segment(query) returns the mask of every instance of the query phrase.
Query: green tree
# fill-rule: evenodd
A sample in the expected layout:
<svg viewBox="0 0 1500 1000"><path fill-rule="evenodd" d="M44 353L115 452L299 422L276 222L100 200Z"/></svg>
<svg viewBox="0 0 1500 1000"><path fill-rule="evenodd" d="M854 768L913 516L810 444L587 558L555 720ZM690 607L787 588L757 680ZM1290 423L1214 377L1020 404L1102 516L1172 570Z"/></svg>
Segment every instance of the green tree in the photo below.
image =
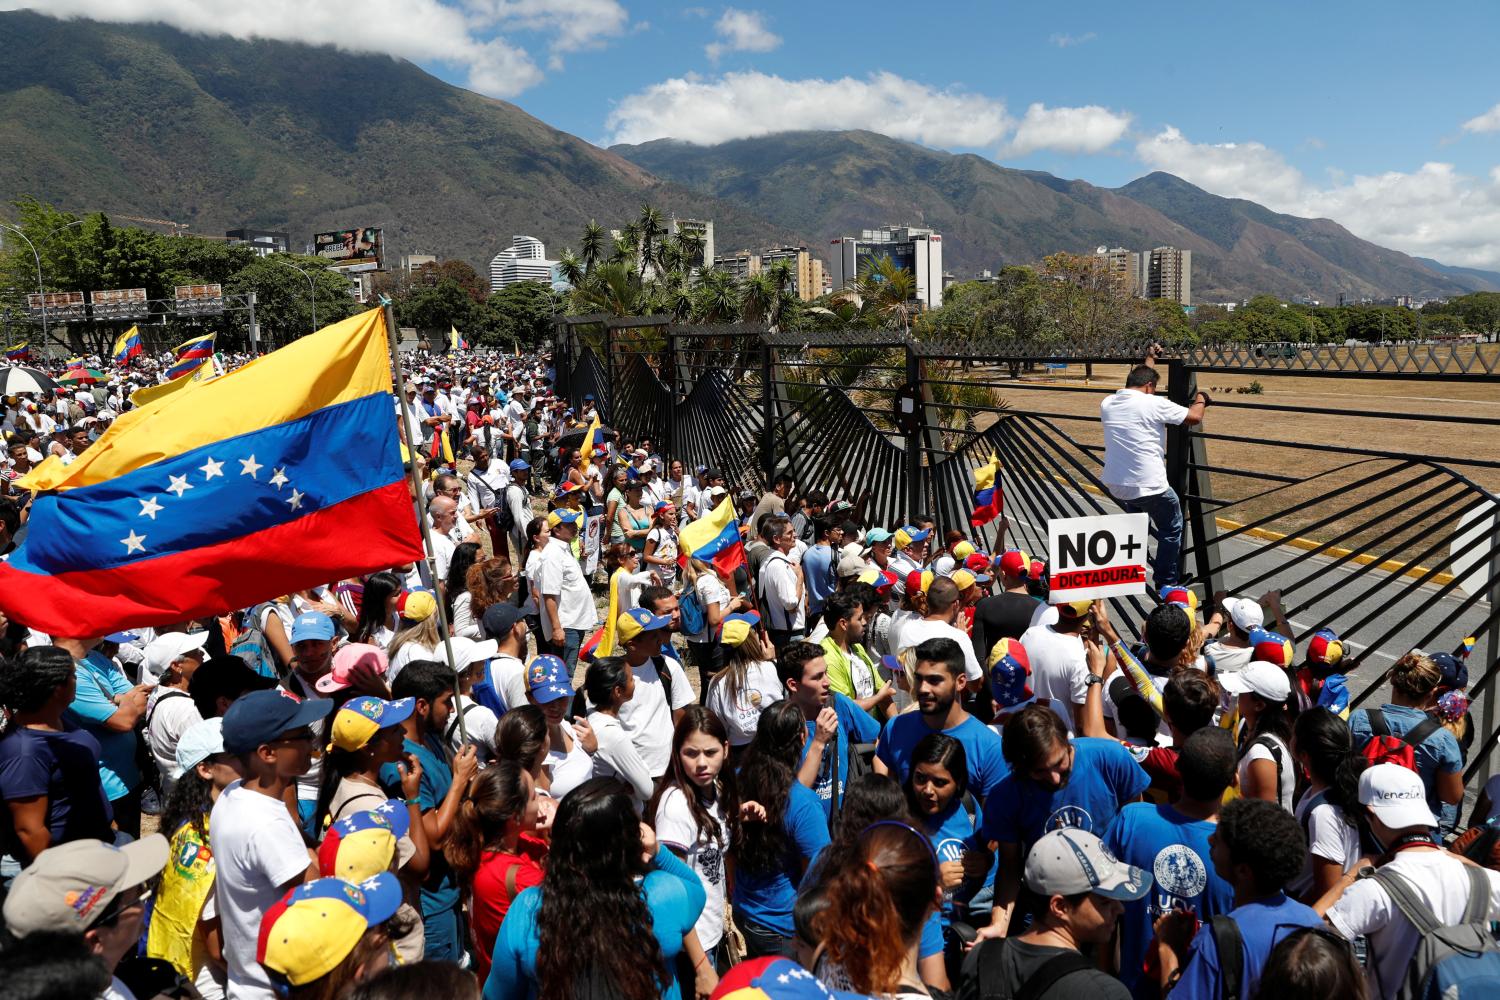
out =
<svg viewBox="0 0 1500 1000"><path fill-rule="evenodd" d="M492 294L478 310L474 319L477 342L486 346L510 347L518 343L525 349L535 348L551 336L556 306L556 298L550 288L540 282L524 281L506 287Z"/></svg>
<svg viewBox="0 0 1500 1000"><path fill-rule="evenodd" d="M468 290L455 278L444 278L434 283L417 285L397 306L398 321L403 325L414 327L434 343L446 343L446 338L451 326L465 332L473 327L477 306Z"/></svg>
<svg viewBox="0 0 1500 1000"><path fill-rule="evenodd" d="M313 330L312 297L315 293L318 326L323 327L352 315L360 305L351 297L349 279L329 268L322 258L299 255L277 254L266 257L252 256L251 260L224 283L226 294L241 294L253 291L256 295L256 317L264 340L273 346L287 343ZM286 264L292 264L306 272L305 276Z"/></svg>
<svg viewBox="0 0 1500 1000"><path fill-rule="evenodd" d="M476 304L484 302L489 293L488 284L468 262L455 259L446 259L441 261L425 263L415 270L412 277L412 286L434 286L446 281L452 281L458 284Z"/></svg>

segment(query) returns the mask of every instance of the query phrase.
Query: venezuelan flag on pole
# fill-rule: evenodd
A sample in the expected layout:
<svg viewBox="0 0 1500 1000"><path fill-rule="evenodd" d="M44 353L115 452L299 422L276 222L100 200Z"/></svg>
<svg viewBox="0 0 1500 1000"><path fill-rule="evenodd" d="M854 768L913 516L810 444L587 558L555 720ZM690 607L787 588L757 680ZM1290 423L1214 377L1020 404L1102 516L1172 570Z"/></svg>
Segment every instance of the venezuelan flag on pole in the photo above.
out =
<svg viewBox="0 0 1500 1000"><path fill-rule="evenodd" d="M721 576L728 577L737 568L745 563L745 553L731 500L727 497L708 516L700 518L681 529L678 540L679 564L686 565L689 557L711 563Z"/></svg>
<svg viewBox="0 0 1500 1000"><path fill-rule="evenodd" d="M586 465L590 460L599 436L600 426L599 418L596 414L583 439L579 453Z"/></svg>
<svg viewBox="0 0 1500 1000"><path fill-rule="evenodd" d="M5 349L5 355L6 359L12 361L19 361L29 359L30 351L29 342L24 342Z"/></svg>
<svg viewBox="0 0 1500 1000"><path fill-rule="evenodd" d="M969 519L971 526L978 527L988 523L1000 515L1003 507L1003 497L999 480L1000 464L997 456L992 453L988 463L975 471L975 484L974 507Z"/></svg>
<svg viewBox="0 0 1500 1000"><path fill-rule="evenodd" d="M49 634L82 637L104 634L128 626L155 626L244 607L268 597L423 558L423 549L391 419L394 409L384 313L377 308L344 320L209 382L127 412L71 465L35 469L21 488L58 492L35 500L27 537L0 568L0 607L8 616Z"/></svg>
<svg viewBox="0 0 1500 1000"><path fill-rule="evenodd" d="M131 358L143 353L143 344L137 326L133 325L115 341L111 357L116 365L126 365Z"/></svg>
<svg viewBox="0 0 1500 1000"><path fill-rule="evenodd" d="M459 333L454 326L450 325L450 350L455 351L469 349L470 345Z"/></svg>
<svg viewBox="0 0 1500 1000"><path fill-rule="evenodd" d="M206 336L192 339L176 347L176 359L166 374L168 382L194 371L205 361L213 358L215 333Z"/></svg>

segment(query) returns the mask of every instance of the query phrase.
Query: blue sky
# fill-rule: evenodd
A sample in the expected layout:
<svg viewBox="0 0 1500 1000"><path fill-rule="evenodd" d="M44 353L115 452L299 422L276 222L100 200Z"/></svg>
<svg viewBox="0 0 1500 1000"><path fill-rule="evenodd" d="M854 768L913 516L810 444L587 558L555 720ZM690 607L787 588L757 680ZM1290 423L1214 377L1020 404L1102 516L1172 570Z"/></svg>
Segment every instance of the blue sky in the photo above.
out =
<svg viewBox="0 0 1500 1000"><path fill-rule="evenodd" d="M1007 164L1115 186L1155 169L1167 170L1218 194L1250 198L1279 211L1334 218L1367 240L1452 263L1500 268L1500 81L1493 72L1500 6L1478 2L1106 3L931 2L670 4L633 0L364 0L357 8L301 0L30 0L47 13L122 21L161 20L191 30L300 40L405 57L452 83L512 101L550 124L600 144L668 136L706 143L791 128L868 128L938 148L974 152Z"/></svg>

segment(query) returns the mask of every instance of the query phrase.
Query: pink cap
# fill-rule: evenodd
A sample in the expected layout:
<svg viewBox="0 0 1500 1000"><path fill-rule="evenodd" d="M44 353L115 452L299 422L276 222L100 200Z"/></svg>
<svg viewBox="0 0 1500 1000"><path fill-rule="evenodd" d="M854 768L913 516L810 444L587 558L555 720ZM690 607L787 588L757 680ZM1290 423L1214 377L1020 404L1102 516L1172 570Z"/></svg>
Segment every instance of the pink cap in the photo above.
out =
<svg viewBox="0 0 1500 1000"><path fill-rule="evenodd" d="M381 678L386 677L389 661L386 652L378 646L361 643L351 643L340 647L334 654L330 671L318 679L315 686L320 693L331 694L352 686L356 674L361 672Z"/></svg>

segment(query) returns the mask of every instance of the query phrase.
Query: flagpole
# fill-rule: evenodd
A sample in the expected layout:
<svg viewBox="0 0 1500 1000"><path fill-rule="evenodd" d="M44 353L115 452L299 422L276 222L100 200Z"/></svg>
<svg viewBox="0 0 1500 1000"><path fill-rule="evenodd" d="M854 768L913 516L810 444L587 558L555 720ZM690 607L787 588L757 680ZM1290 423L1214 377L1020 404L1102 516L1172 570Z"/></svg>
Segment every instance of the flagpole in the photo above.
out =
<svg viewBox="0 0 1500 1000"><path fill-rule="evenodd" d="M407 423L404 390L406 378L398 347L398 329L396 325L393 305L389 297L381 296L383 306L388 345L392 361L395 381L395 397L400 408L400 417L402 425L410 436L412 429ZM436 590L438 584L434 551L430 529L421 503L424 493L416 468L417 443L407 440L408 453L411 457L409 478L413 493L413 504L423 538L426 557ZM465 719L458 700L461 696L459 674L451 646L450 624L442 595L437 593L436 607L442 634L442 641L447 661L454 674L454 695L460 735L464 742L468 741Z"/></svg>

